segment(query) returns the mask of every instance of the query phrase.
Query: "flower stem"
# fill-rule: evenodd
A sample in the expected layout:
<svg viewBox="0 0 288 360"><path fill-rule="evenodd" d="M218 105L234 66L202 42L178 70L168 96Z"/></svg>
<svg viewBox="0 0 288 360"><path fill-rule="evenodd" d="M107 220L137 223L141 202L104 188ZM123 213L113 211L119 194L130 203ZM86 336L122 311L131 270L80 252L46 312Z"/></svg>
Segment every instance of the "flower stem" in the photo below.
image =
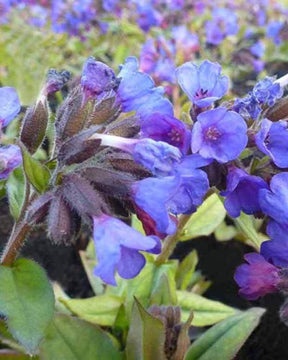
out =
<svg viewBox="0 0 288 360"><path fill-rule="evenodd" d="M162 251L156 259L154 263L158 266L166 262L169 258L173 252L176 246L183 229L187 223L191 216L192 215L182 215L179 217L179 221L176 233L172 235L167 236L164 242L163 246Z"/></svg>

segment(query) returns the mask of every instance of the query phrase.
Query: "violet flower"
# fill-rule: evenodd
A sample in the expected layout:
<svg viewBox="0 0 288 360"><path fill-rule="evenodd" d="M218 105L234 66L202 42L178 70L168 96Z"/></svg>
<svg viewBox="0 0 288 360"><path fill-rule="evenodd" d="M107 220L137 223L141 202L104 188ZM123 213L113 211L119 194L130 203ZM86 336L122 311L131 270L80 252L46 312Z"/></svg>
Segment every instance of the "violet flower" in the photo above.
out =
<svg viewBox="0 0 288 360"><path fill-rule="evenodd" d="M247 214L253 214L261 211L259 200L259 189L268 189L268 186L264 180L257 176L252 176L248 174L243 170L234 167L230 169L227 178L227 189L221 192L221 196L225 196L224 206L231 217L236 217L240 216L240 212L242 211Z"/></svg>
<svg viewBox="0 0 288 360"><path fill-rule="evenodd" d="M18 96L14 88L10 87L1 87L0 90L0 123L1 127L5 127L17 116L20 111L21 106L20 105L20 101Z"/></svg>
<svg viewBox="0 0 288 360"><path fill-rule="evenodd" d="M105 283L116 286L115 273L118 272L119 276L125 279L129 279L133 278L139 274L145 264L145 257L138 251L144 251L155 254L161 253L161 244L160 239L155 236L145 236L118 219L102 214L101 216L93 217L93 222L94 226L93 235L95 246L97 261L97 265L94 270L94 275L99 276Z"/></svg>
<svg viewBox="0 0 288 360"><path fill-rule="evenodd" d="M244 257L248 264L244 264L239 266L236 270L234 277L235 280L240 287L239 294L249 300L255 300L264 295L277 291L281 280L278 268L271 264L266 261L260 254L254 253L248 253Z"/></svg>
<svg viewBox="0 0 288 360"><path fill-rule="evenodd" d="M264 154L269 155L273 162L280 168L288 168L288 159L287 155L288 151L288 140L287 121L281 120L277 122L273 122L267 119L263 119L261 124L261 128L259 132L255 136L256 145Z"/></svg>
<svg viewBox="0 0 288 360"><path fill-rule="evenodd" d="M206 60L201 63L199 67L191 62L187 62L176 69L176 77L180 86L189 98L192 103L201 108L209 106L214 102L225 95L229 86L229 80L227 76L221 76L221 67L218 63L214 63Z"/></svg>
<svg viewBox="0 0 288 360"><path fill-rule="evenodd" d="M6 146L0 147L0 179L6 179L13 170L22 164L22 158L21 151L19 147L15 145L10 145Z"/></svg>
<svg viewBox="0 0 288 360"><path fill-rule="evenodd" d="M240 115L233 111L229 111L223 107L219 107L215 109L206 111L197 116L197 122L193 125L192 133L191 148L193 153L198 153L205 158L212 158L221 163L224 163L237 158L245 148L248 140L246 132L247 132L247 126L244 120Z"/></svg>

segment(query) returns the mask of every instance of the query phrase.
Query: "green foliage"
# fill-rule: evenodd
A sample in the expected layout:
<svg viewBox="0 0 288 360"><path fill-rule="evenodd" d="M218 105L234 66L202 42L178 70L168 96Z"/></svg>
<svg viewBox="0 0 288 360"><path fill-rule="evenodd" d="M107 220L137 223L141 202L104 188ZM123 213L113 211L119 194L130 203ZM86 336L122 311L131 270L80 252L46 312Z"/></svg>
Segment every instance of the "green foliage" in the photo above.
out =
<svg viewBox="0 0 288 360"><path fill-rule="evenodd" d="M47 167L32 157L28 151L22 146L21 148L22 152L23 161L23 165L25 173L29 181L38 192L42 193L48 188L50 177L50 173Z"/></svg>
<svg viewBox="0 0 288 360"><path fill-rule="evenodd" d="M126 355L128 360L150 360L154 359L161 360L167 360L164 353L165 333L165 329L163 323L158 319L154 317L145 310L139 302L135 299L133 306L130 327L127 340Z"/></svg>
<svg viewBox="0 0 288 360"><path fill-rule="evenodd" d="M186 355L185 360L228 360L233 359L236 354L252 332L258 326L261 316L264 314L265 310L261 308L252 308L250 309L239 313L229 318L214 326L206 332L191 345Z"/></svg>
<svg viewBox="0 0 288 360"><path fill-rule="evenodd" d="M181 241L189 240L201 236L207 236L213 233L214 231L224 219L226 215L226 211L221 200L219 198L217 194L213 194L209 196L191 217L184 228L182 233L179 239Z"/></svg>
<svg viewBox="0 0 288 360"><path fill-rule="evenodd" d="M220 302L207 299L197 294L191 292L183 291L177 291L178 304L182 310L182 321L186 321L190 314L191 310L193 311L194 317L191 325L198 326L203 326L212 325L235 314L238 310L235 309Z"/></svg>
<svg viewBox="0 0 288 360"><path fill-rule="evenodd" d="M11 215L17 220L19 218L23 204L25 196L25 178L22 167L19 167L12 172L9 177L6 184L9 206Z"/></svg>
<svg viewBox="0 0 288 360"><path fill-rule="evenodd" d="M40 359L43 360L93 360L97 359L106 360L122 360L123 358L115 343L110 336L98 327L73 317L61 314L57 314L54 318L47 331L45 340L41 343L40 350Z"/></svg>
<svg viewBox="0 0 288 360"><path fill-rule="evenodd" d="M59 299L72 313L85 320L92 323L101 325L106 326L111 326L114 324L119 311L119 309L123 302L123 299L119 297L107 294L103 294L98 296L86 299Z"/></svg>
<svg viewBox="0 0 288 360"><path fill-rule="evenodd" d="M176 277L177 288L184 290L189 286L191 280L198 262L198 256L196 250L194 250L189 254L188 254L180 264L177 270Z"/></svg>
<svg viewBox="0 0 288 360"><path fill-rule="evenodd" d="M31 354L35 353L39 343L44 336L44 332L52 319L54 310L54 295L50 284L43 269L31 260L23 259L19 259L14 263L12 267L0 266L0 313L7 318L7 324L9 329L13 335L27 350Z"/></svg>

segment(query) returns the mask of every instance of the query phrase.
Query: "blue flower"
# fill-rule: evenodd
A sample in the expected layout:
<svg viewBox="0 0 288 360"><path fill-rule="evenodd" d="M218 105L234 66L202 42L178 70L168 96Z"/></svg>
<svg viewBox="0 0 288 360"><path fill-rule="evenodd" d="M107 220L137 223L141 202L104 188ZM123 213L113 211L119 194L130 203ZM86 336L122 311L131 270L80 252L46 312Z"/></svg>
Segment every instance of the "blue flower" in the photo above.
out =
<svg viewBox="0 0 288 360"><path fill-rule="evenodd" d="M6 146L0 147L0 179L6 179L13 170L22 164L22 158L21 151L19 147L15 145L10 145Z"/></svg>
<svg viewBox="0 0 288 360"><path fill-rule="evenodd" d="M277 221L270 220L267 227L267 233L271 240L265 241L261 244L261 248L260 253L267 261L272 262L276 266L287 268L288 266L288 226L282 225L276 222Z"/></svg>
<svg viewBox="0 0 288 360"><path fill-rule="evenodd" d="M260 189L259 194L259 200L261 208L263 213L267 215L282 225L288 226L288 172L283 172L273 176L270 185L270 190L264 189Z"/></svg>
<svg viewBox="0 0 288 360"><path fill-rule="evenodd" d="M21 108L20 101L18 96L14 88L10 87L3 87L1 88L0 89L0 121L1 127L6 127L18 114Z"/></svg>
<svg viewBox="0 0 288 360"><path fill-rule="evenodd" d="M260 114L262 110L261 107L255 98L250 94L247 94L249 95L243 98L237 98L234 103L233 108L233 110L240 114L242 117L248 120L251 118L252 120L256 120Z"/></svg>
<svg viewBox="0 0 288 360"><path fill-rule="evenodd" d="M161 249L161 242L156 236L145 236L118 219L103 214L98 217L93 217L93 222L94 226L93 235L95 246L97 261L97 265L94 270L94 275L98 276L106 283L112 285L116 285L115 274L117 270L119 276L125 279L129 279L133 278L139 274L145 264L145 257L138 251L144 251L156 254L160 253Z"/></svg>
<svg viewBox="0 0 288 360"><path fill-rule="evenodd" d="M266 34L268 38L272 38L272 39L276 45L280 45L282 41L280 34L280 32L284 24L282 23L284 22L279 21L275 20L277 21L270 21L270 22L267 26L266 30Z"/></svg>
<svg viewBox="0 0 288 360"><path fill-rule="evenodd" d="M267 119L263 119L261 124L261 128L259 132L255 135L255 139L257 147L265 154L270 156L273 162L280 168L288 168L288 156L287 158L288 150L288 137L287 122L283 120L274 123Z"/></svg>
<svg viewBox="0 0 288 360"><path fill-rule="evenodd" d="M193 213L196 209L203 201L203 199L209 188L209 182L206 173L197 168L211 163L211 160L204 159L197 155L191 155L183 158L182 162L175 165L174 170L171 176L159 178L149 178L136 182L132 187L135 203L150 216L155 221L157 230L161 233L166 234L173 234L176 230L176 226L169 213L174 215L183 214L188 214Z"/></svg>
<svg viewBox="0 0 288 360"><path fill-rule="evenodd" d="M264 180L256 176L252 176L248 174L243 170L234 167L230 169L227 178L227 187L226 191L221 192L221 196L225 196L226 198L224 204L227 211L232 217L236 217L240 216L240 212L242 211L247 214L253 214L261 211L259 200L259 189L268 189L268 186Z"/></svg>
<svg viewBox="0 0 288 360"><path fill-rule="evenodd" d="M247 132L247 126L243 118L238 114L236 112L230 111L223 107L218 107L218 108L201 113L197 118L197 122L193 125L192 134L191 147L193 153L198 153L205 158L212 158L221 163L224 163L237 158L245 148L248 140L246 132Z"/></svg>
<svg viewBox="0 0 288 360"><path fill-rule="evenodd" d="M85 102L90 97L94 98L103 93L111 90L116 89L119 83L119 79L117 79L112 69L105 64L101 62L96 61L94 57L90 57L85 61L82 72L81 83L84 92Z"/></svg>
<svg viewBox="0 0 288 360"><path fill-rule="evenodd" d="M177 80L182 89L187 95L193 104L201 108L208 106L225 95L229 86L229 80L227 76L221 76L221 66L217 63L213 63L207 60L206 60L201 63L199 67L190 61L186 63L176 69L176 74Z"/></svg>
<svg viewBox="0 0 288 360"><path fill-rule="evenodd" d="M265 104L269 106L273 106L275 104L276 100L282 97L283 95L283 90L278 83L274 83L274 78L270 77L266 77L258 82L257 82L252 91L252 93L254 97L259 104Z"/></svg>
<svg viewBox="0 0 288 360"><path fill-rule="evenodd" d="M186 154L190 146L191 136L191 132L184 123L177 119L171 116L157 112L147 117L145 120L140 122L141 130L141 136L150 138L156 141L163 141L171 145L180 149L184 155Z"/></svg>
<svg viewBox="0 0 288 360"><path fill-rule="evenodd" d="M239 294L249 300L255 300L264 295L277 291L281 280L278 268L266 261L260 254L254 253L248 253L244 257L248 264L244 264L239 266L236 270L234 277L235 280L240 287Z"/></svg>
<svg viewBox="0 0 288 360"><path fill-rule="evenodd" d="M150 113L158 111L173 116L173 107L169 100L163 97L165 90L161 87L156 88L153 79L147 74L138 71L139 65L137 59L134 57L129 57L125 60L125 64L122 66L118 77L121 81L117 93L121 100L123 112L137 111L135 112L143 118L147 117Z"/></svg>

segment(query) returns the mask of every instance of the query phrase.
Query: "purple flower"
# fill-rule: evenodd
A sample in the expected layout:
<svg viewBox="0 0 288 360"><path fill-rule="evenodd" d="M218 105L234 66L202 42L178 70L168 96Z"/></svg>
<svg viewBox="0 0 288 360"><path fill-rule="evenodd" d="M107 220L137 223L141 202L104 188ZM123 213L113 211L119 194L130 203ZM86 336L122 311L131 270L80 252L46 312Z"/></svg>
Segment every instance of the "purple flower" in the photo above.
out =
<svg viewBox="0 0 288 360"><path fill-rule="evenodd" d="M115 274L117 270L119 276L125 279L129 279L133 278L139 274L145 264L145 257L138 251L146 251L157 255L161 249L161 244L159 239L154 236L144 236L140 233L119 220L103 214L98 217L93 217L93 222L94 226L93 235L97 259L97 265L94 270L94 275L99 276L106 284L116 285Z"/></svg>
<svg viewBox="0 0 288 360"><path fill-rule="evenodd" d="M248 140L246 132L247 132L247 126L243 118L238 114L236 112L230 111L223 107L218 107L218 108L201 113L197 118L197 122L193 125L192 134L191 147L193 153L198 153L205 158L212 158L221 163L225 163L238 157L245 148Z"/></svg>
<svg viewBox="0 0 288 360"><path fill-rule="evenodd" d="M251 118L252 120L256 120L260 114L261 112L261 108L259 104L255 98L250 94L249 95L243 98L237 98L234 103L233 108L233 110L240 114L242 117L248 120Z"/></svg>
<svg viewBox="0 0 288 360"><path fill-rule="evenodd" d="M268 38L272 38L272 39L276 45L280 45L282 41L280 34L280 32L284 24L280 21L271 21L267 26L266 30L266 34Z"/></svg>
<svg viewBox="0 0 288 360"><path fill-rule="evenodd" d="M288 226L288 172L283 172L273 176L270 185L270 190L264 189L260 189L259 194L259 200L261 208L264 213L269 216L282 225Z"/></svg>
<svg viewBox="0 0 288 360"><path fill-rule="evenodd" d="M19 112L21 107L19 98L14 88L10 87L1 87L0 90L0 121L1 127L5 127L17 116Z"/></svg>
<svg viewBox="0 0 288 360"><path fill-rule="evenodd" d="M161 178L147 178L137 182L133 185L132 190L134 194L135 203L150 216L155 221L157 230L161 233L166 234L173 234L176 230L176 225L169 215L170 212L175 215L182 214L188 214L193 213L196 209L203 201L203 199L209 188L209 182L206 173L196 167L204 166L211 162L211 160L204 159L197 155L191 155L183 158L182 162L176 165L174 169L174 175Z"/></svg>
<svg viewBox="0 0 288 360"><path fill-rule="evenodd" d="M220 44L225 37L231 35L237 35L239 28L237 22L237 17L234 11L224 8L215 8L212 13L212 20L207 21L205 25L206 31L206 41L211 44L216 45Z"/></svg>
<svg viewBox="0 0 288 360"><path fill-rule="evenodd" d="M151 26L159 26L161 23L163 18L161 14L154 8L153 4L150 3L146 1L141 1L137 0L136 3L138 15L138 18L137 22L139 26L143 31L148 32Z"/></svg>
<svg viewBox="0 0 288 360"><path fill-rule="evenodd" d="M19 147L15 145L10 145L6 146L0 147L0 179L6 179L13 170L22 164L22 158L21 151Z"/></svg>
<svg viewBox="0 0 288 360"><path fill-rule="evenodd" d="M232 217L236 217L240 216L240 212L242 211L247 214L253 214L261 211L259 200L259 190L265 188L263 189L268 189L268 186L264 180L257 176L252 176L248 174L243 170L233 167L229 172L227 179L227 187L226 191L221 192L221 196L225 196L226 198L224 204L227 211Z"/></svg>
<svg viewBox="0 0 288 360"><path fill-rule="evenodd" d="M259 81L254 87L252 91L252 93L254 97L259 104L267 104L268 106L272 106L275 104L276 100L282 97L283 95L283 90L278 83L274 83L274 79L271 77L265 77L264 79Z"/></svg>
<svg viewBox="0 0 288 360"><path fill-rule="evenodd" d="M169 175L171 172L175 163L180 161L182 155L179 149L164 142L160 141L156 141L147 138L141 139L129 139L116 136L96 133L91 137L95 139L97 138L101 139L101 146L111 146L120 149L129 153L133 156L135 162L139 163L148 169L154 174L158 176Z"/></svg>
<svg viewBox="0 0 288 360"><path fill-rule="evenodd" d="M81 83L84 93L84 99L85 97L84 103L90 97L94 98L103 93L111 90L116 89L119 83L119 79L117 79L112 69L105 64L101 62L96 61L94 57L89 57L84 64L82 72Z"/></svg>
<svg viewBox="0 0 288 360"><path fill-rule="evenodd" d="M176 73L177 80L182 89L187 95L193 104L201 108L206 107L210 105L217 100L223 97L227 91L229 86L229 80L227 76L221 76L221 66L217 63L213 63L205 59L198 68L193 62L188 62L177 68Z"/></svg>
<svg viewBox="0 0 288 360"><path fill-rule="evenodd" d="M261 248L260 252L263 257L268 261L272 263L276 266L287 268L288 266L288 226L283 225L279 224L275 221L271 220L268 224L267 229L267 233L272 240L265 241L261 244Z"/></svg>
<svg viewBox="0 0 288 360"><path fill-rule="evenodd" d="M58 71L54 69L50 69L48 72L44 86L42 91L45 96L49 95L58 91L70 80L71 76L70 72L63 70L59 72Z"/></svg>
<svg viewBox="0 0 288 360"><path fill-rule="evenodd" d="M171 145L180 149L184 155L186 154L190 145L191 137L191 132L184 123L173 117L159 112L156 112L147 117L145 120L140 122L141 128L141 136L150 138L156 141L163 141Z"/></svg>
<svg viewBox="0 0 288 360"><path fill-rule="evenodd" d="M264 54L265 50L265 44L262 42L260 41L258 41L250 47L250 52L255 56L258 58L262 58Z"/></svg>
<svg viewBox="0 0 288 360"><path fill-rule="evenodd" d="M255 135L255 139L257 147L265 154L270 156L273 162L280 168L288 168L288 159L287 155L288 151L288 140L287 121L281 120L274 123L267 119L263 119L261 124L261 128L259 132Z"/></svg>
<svg viewBox="0 0 288 360"><path fill-rule="evenodd" d="M153 79L147 74L138 71L139 65L137 59L134 57L128 57L125 61L118 76L121 80L117 93L121 100L123 112L135 111L141 118L145 118L152 113L158 111L173 116L173 107L169 100L163 97L165 90L161 87L156 88Z"/></svg>
<svg viewBox="0 0 288 360"><path fill-rule="evenodd" d="M244 256L244 258L248 263L239 266L236 270L234 277L235 280L240 287L239 294L249 300L255 300L262 296L277 291L280 280L279 269L274 266L266 261L260 254L254 253L249 253Z"/></svg>

